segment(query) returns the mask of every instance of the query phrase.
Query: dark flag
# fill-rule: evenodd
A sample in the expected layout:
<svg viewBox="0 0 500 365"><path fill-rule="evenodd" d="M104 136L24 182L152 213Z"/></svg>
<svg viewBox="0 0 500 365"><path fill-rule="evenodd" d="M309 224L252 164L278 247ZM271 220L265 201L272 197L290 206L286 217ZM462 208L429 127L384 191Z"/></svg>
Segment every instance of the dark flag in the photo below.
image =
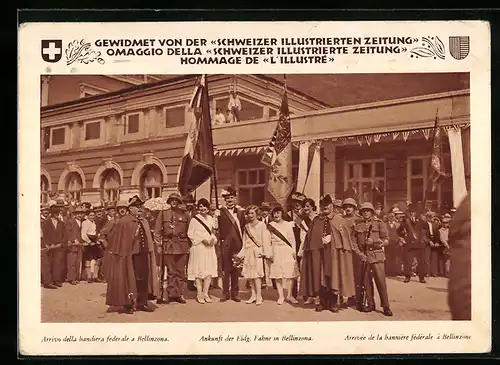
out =
<svg viewBox="0 0 500 365"><path fill-rule="evenodd" d="M290 120L287 93L285 84L285 89L280 109L279 119L275 130L270 142L265 151L261 161L265 165L270 169L268 185L268 189L275 199L286 209L287 200L293 189L292 166L291 124Z"/></svg>
<svg viewBox="0 0 500 365"><path fill-rule="evenodd" d="M213 163L214 159L213 152L213 147L211 131L211 122L210 109L206 76L203 74L200 80L194 91L190 104L190 108L191 120L184 151L184 153L178 175L178 181L179 191L182 196L185 196L192 192L212 176L213 172Z"/></svg>
<svg viewBox="0 0 500 365"><path fill-rule="evenodd" d="M436 115L435 125L434 130L433 143L431 155L429 177L429 182L431 187L430 191L435 192L438 184L444 179L445 175L442 164L441 138L438 116Z"/></svg>

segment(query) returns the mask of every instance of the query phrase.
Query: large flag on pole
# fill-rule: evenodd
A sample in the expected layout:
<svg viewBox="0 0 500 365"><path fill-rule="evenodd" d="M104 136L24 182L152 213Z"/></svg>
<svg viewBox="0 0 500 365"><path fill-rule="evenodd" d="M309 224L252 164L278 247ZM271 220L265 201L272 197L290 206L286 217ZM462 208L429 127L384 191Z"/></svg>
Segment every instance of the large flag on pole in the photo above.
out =
<svg viewBox="0 0 500 365"><path fill-rule="evenodd" d="M181 165L179 170L178 179L179 192L183 196L193 192L195 190L211 177L213 173L213 163L214 159L213 152L213 147L211 131L211 122L210 109L206 76L202 75L201 79L195 88L190 104L190 124Z"/></svg>
<svg viewBox="0 0 500 365"><path fill-rule="evenodd" d="M430 191L435 192L438 184L444 179L445 175L442 164L441 138L438 116L436 113L435 125L434 130L433 143L431 155L429 177L429 182L431 187Z"/></svg>
<svg viewBox="0 0 500 365"><path fill-rule="evenodd" d="M280 110L279 119L273 135L263 155L261 162L270 169L268 185L268 190L271 194L282 207L286 208L287 200L293 189L292 172L292 154L291 131L291 126L286 87L286 83Z"/></svg>

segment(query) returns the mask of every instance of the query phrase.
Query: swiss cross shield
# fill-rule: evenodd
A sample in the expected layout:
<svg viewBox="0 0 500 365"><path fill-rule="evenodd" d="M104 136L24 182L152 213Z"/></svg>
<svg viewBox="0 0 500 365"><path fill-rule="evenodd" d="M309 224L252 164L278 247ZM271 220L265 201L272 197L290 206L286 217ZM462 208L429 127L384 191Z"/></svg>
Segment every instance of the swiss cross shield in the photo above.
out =
<svg viewBox="0 0 500 365"><path fill-rule="evenodd" d="M470 49L470 40L469 36L449 36L449 45L450 53L452 57L458 60L463 60L468 56Z"/></svg>
<svg viewBox="0 0 500 365"><path fill-rule="evenodd" d="M46 62L54 63L59 61L62 57L62 40L41 40L41 53L42 59Z"/></svg>

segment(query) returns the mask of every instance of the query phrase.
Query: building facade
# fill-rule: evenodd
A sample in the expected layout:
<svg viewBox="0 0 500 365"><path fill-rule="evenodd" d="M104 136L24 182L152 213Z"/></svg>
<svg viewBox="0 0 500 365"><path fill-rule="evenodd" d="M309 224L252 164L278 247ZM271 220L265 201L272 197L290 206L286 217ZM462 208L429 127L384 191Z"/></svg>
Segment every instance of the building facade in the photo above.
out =
<svg viewBox="0 0 500 365"><path fill-rule="evenodd" d="M397 203L403 209L408 202L423 201L424 193L428 190L427 181L434 123L437 117L440 127L445 178L431 195L436 210L453 207L458 183L465 180L466 188L470 190L470 93L463 74L443 74L443 83L437 74L432 77L438 90L412 83L413 95L403 97L364 99L362 103L331 107L326 97L320 98L289 87L288 91L294 149L293 156L293 171L297 189L317 200L324 193L342 198L347 191L353 191L359 202L378 200L387 208ZM91 202L124 199L139 193L144 199L168 194L177 189L177 174L184 147L190 113L187 107L197 76L180 76L43 107L41 112L42 138L41 200L46 201L50 195ZM209 75L209 85L213 123L212 127L218 190L227 185L232 185L238 190L240 205L274 201L266 189L268 174L260 159L276 125L284 86L275 78L262 75ZM242 105L238 122L225 116L231 91L236 91ZM327 93L336 93L333 87L323 89ZM461 153L457 154L457 142ZM462 170L455 167L463 164Z"/></svg>

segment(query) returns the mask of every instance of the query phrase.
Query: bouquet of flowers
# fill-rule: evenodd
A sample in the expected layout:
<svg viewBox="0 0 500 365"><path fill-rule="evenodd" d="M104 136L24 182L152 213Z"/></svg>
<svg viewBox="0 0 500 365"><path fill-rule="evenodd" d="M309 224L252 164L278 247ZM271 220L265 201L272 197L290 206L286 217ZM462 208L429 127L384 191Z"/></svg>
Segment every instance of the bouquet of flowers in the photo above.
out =
<svg viewBox="0 0 500 365"><path fill-rule="evenodd" d="M232 258L233 267L238 271L240 277L242 277L242 271L244 258L240 257L239 257L236 255L235 254Z"/></svg>

